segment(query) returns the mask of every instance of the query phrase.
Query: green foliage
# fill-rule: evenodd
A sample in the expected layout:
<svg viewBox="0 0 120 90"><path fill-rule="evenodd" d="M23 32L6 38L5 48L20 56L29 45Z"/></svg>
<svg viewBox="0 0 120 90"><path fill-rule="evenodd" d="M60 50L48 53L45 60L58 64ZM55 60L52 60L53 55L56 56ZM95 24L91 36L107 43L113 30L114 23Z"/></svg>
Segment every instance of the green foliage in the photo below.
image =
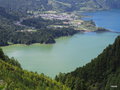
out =
<svg viewBox="0 0 120 90"><path fill-rule="evenodd" d="M116 8L120 8L120 4L119 0L56 0L58 1L72 5L70 6L72 7L68 7L67 6L66 11L93 11L98 10L109 9L113 8L111 9Z"/></svg>
<svg viewBox="0 0 120 90"><path fill-rule="evenodd" d="M3 50L0 48L0 59L10 64L18 67L21 68L21 66L18 61L13 58L14 57L10 58L4 54Z"/></svg>
<svg viewBox="0 0 120 90"><path fill-rule="evenodd" d="M22 15L27 13L27 11L44 11L49 10L64 11L80 11L78 10L85 11L91 11L96 10L116 8L120 8L120 4L119 0L11 0L11 2L8 1L10 0L0 0L0 6L5 7L7 9L9 9L9 11L14 11L20 14L17 15L23 16Z"/></svg>
<svg viewBox="0 0 120 90"><path fill-rule="evenodd" d="M5 9L0 7L0 46L3 46L8 45L9 35L16 31L18 28L18 30L22 28L23 27L15 26L13 22L16 20L18 20L18 17L12 15L8 13L7 13Z"/></svg>
<svg viewBox="0 0 120 90"><path fill-rule="evenodd" d="M38 10L42 11L51 9L52 7L48 4L48 0L43 0L45 1L41 0L10 0L12 1L6 0L0 0L0 6L5 7L5 8L11 10L9 11L13 10L12 11L20 12L24 14L25 12L26 14L28 10L34 10L32 11Z"/></svg>
<svg viewBox="0 0 120 90"><path fill-rule="evenodd" d="M34 27L38 29L45 28L50 25L63 25L63 21L59 20L47 20L43 19L40 17L36 18L32 18L24 20L23 20L22 24L25 25Z"/></svg>
<svg viewBox="0 0 120 90"><path fill-rule="evenodd" d="M56 80L61 82L69 87L71 87L72 90L120 90L120 36L114 41L116 42L112 45L109 45L98 57L94 59L89 63L82 67L78 68L74 71L70 73L66 74L61 74L60 72L60 75L56 76ZM110 87L113 85L117 85L117 88Z"/></svg>
<svg viewBox="0 0 120 90"><path fill-rule="evenodd" d="M6 56L4 54L2 50L0 49L0 80L3 80L1 81L0 82L0 89L6 88L4 89L9 90L70 90L70 88L68 88L64 85L51 79L43 74L39 74L32 72L28 72L27 70L23 70L19 65L17 61L16 62L13 58L11 59L10 59ZM3 58L3 57L1 59L1 56L4 56L4 58L6 60L2 60Z"/></svg>
<svg viewBox="0 0 120 90"><path fill-rule="evenodd" d="M4 17L10 20L19 20L19 17L11 14L6 11L5 8L1 7L0 8L0 16Z"/></svg>
<svg viewBox="0 0 120 90"><path fill-rule="evenodd" d="M5 60L5 56L4 53L0 47L0 58L4 60Z"/></svg>
<svg viewBox="0 0 120 90"><path fill-rule="evenodd" d="M11 14L9 14L3 9L0 10L3 12L0 12L1 13L0 16L0 46L5 46L11 44L9 43L14 44L25 44L29 45L35 43L43 43L48 44L55 43L55 38L57 38L63 36L67 36L76 34L78 31L73 30L75 29L69 28L55 29L49 28L48 30L47 26L53 24L60 24L61 26L62 22L58 20L45 20L39 17L40 18L35 18L24 20L23 20L22 24L26 25L30 27L34 27L36 30L35 32L31 31L25 31L25 27L16 25L15 26L14 22L16 19L15 17L11 17L12 15L9 17L7 17ZM21 31L22 30L24 31Z"/></svg>
<svg viewBox="0 0 120 90"><path fill-rule="evenodd" d="M16 0L11 0L11 2L8 1L10 0L0 0L0 6L5 7L3 8L9 9L10 13L12 11L16 12L14 13L20 16L23 16L27 14L27 11L46 11L50 10L63 11L89 11L100 10L107 9L120 8L120 4L119 0L43 0L45 1L41 0L18 0L20 1Z"/></svg>

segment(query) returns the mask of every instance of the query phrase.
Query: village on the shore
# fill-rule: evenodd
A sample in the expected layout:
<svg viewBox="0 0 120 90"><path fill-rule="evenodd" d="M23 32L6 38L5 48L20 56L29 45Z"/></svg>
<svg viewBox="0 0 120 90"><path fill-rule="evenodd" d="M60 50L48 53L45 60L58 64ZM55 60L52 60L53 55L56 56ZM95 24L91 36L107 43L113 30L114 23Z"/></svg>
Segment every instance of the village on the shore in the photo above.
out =
<svg viewBox="0 0 120 90"><path fill-rule="evenodd" d="M64 13L53 11L48 11L42 12L36 11L38 12L32 11L27 11L28 14L30 14L32 15L28 17L25 19L30 18L36 18L40 17L44 19L51 20L57 20L62 21L62 24L54 25L51 24L51 25L45 27L50 28L74 28L74 30L80 30L78 31L88 32L97 31L101 29L102 29L104 28L96 27L95 23L91 20L87 21L82 20L82 15L80 15L73 13L64 12ZM19 29L19 32L27 32L25 31L30 32L34 32L36 31L35 28L34 29L33 27L25 30L23 30L20 31ZM21 21L19 21L15 24L21 25L22 19Z"/></svg>

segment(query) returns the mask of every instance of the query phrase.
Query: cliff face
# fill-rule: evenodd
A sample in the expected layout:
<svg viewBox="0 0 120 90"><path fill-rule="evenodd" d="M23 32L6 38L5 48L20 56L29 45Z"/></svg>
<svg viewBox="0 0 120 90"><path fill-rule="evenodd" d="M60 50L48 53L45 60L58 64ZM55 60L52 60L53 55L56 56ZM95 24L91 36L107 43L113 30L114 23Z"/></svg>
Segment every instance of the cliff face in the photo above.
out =
<svg viewBox="0 0 120 90"><path fill-rule="evenodd" d="M70 73L65 74L61 74L57 76L56 75L56 80L61 82L72 88L72 90L120 90L120 35L115 41L113 45L110 45L105 49L104 50L98 57L94 59L89 63L82 67L78 68L74 71ZM117 88L114 88L115 87Z"/></svg>

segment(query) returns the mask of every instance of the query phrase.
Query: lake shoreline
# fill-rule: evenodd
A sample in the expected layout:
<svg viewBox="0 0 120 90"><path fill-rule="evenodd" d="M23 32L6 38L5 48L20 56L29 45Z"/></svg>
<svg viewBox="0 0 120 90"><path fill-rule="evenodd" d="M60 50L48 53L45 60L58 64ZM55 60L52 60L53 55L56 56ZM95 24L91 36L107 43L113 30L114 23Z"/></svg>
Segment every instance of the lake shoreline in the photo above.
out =
<svg viewBox="0 0 120 90"><path fill-rule="evenodd" d="M84 28L84 30L80 29L76 30L74 29L72 33L69 34L69 31L68 34L58 36L51 38L53 39L48 39L48 41L44 42L39 42L25 43L11 43L11 41L9 45L9 43L0 43L0 45L1 47L13 45L17 44L21 44L29 46L29 45L36 44L36 43L45 45L48 44L55 44L56 42L56 40L55 39L66 36L72 36L79 33L87 33L91 32L100 33L108 32L115 33L120 33L119 31L115 31L106 29L105 28L97 27L95 21L91 20L91 21L88 20L87 23L84 24L86 25L82 25L86 27L87 27L86 24L88 24L89 25L89 21L90 22L90 26L89 27L91 28L91 27L95 29L93 30L92 30ZM83 15L83 18L88 17L92 17L89 15L85 16L87 15ZM85 20L81 18L80 20L84 22L86 21ZM96 11L92 11L89 13L93 12L93 13ZM102 10L100 11L104 11L106 10ZM82 13L86 13L86 12L82 12ZM20 21L19 23L21 23ZM87 12L88 13L88 10Z"/></svg>
<svg viewBox="0 0 120 90"><path fill-rule="evenodd" d="M92 33L87 32L84 34L77 34L73 36L65 37L65 38L63 37L56 39L57 44L39 44L39 43L31 45L19 44L9 45L11 46L2 47L2 48L6 55L10 56L8 57L13 57L19 61L24 69L40 73L44 73L46 75L54 78L54 76L61 72L63 73L72 71L77 67L82 66L89 62L92 58L94 58L100 53L101 53L106 46L113 43L114 39L118 35L115 33L99 33L99 34L94 32ZM53 64L57 65L57 67L55 69ZM91 52L92 50L92 54ZM61 66L62 64L62 68Z"/></svg>
<svg viewBox="0 0 120 90"><path fill-rule="evenodd" d="M116 32L108 30L103 30L99 31L101 30L94 31L80 30L74 30L78 32L72 35L69 35L61 36L54 39L54 41L55 42L51 41L53 42L49 42L45 43L47 42L41 43L37 42L29 44L20 44L22 43L11 44L1 45L0 47L4 47L14 45L22 45L29 46L35 44L47 45L51 44L51 45L56 43L56 40L55 39L57 39L63 37L73 36L74 35L80 33L82 34L94 32L97 33L104 33L108 32L115 33L120 33L120 32Z"/></svg>

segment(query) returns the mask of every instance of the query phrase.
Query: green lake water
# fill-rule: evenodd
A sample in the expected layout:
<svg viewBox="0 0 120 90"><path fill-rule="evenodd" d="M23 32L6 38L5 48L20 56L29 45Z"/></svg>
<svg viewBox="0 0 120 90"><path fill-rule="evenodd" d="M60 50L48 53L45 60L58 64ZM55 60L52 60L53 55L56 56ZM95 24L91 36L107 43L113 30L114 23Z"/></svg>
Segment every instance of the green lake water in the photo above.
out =
<svg viewBox="0 0 120 90"><path fill-rule="evenodd" d="M23 45L15 45L4 47L3 48L4 51L6 55L16 58L20 63L23 68L27 70L36 72L41 73L43 73L48 76L53 77L60 72L66 73L71 71L77 68L78 67L82 66L91 61L91 59L92 59L98 56L103 50L105 48L110 44L112 44L117 36L120 35L117 33L87 33L83 34L78 34L70 37L66 37L60 38L55 41L57 41L56 44L49 45L39 44L34 44L29 46ZM108 11L105 11L90 13L87 15L91 14L89 15L93 16L92 18L96 23L99 27L100 26L113 30L117 30L119 33L120 29L119 27L120 25L119 19L120 11L120 10L112 10ZM108 18L108 14L109 12L109 16ZM112 21L108 21L112 19ZM111 16L113 17L110 17Z"/></svg>
<svg viewBox="0 0 120 90"><path fill-rule="evenodd" d="M118 34L114 33L103 33L99 34L93 33L88 33L84 34L78 34L71 37L65 37L57 39L57 43L52 45L48 45L34 44L29 46L23 45L15 45L4 47L3 48L4 51L8 56L16 58L21 64L23 68L28 70L31 71L36 71L39 73L43 73L48 76L53 77L60 72L69 72L75 69L80 66L82 66L89 62L99 54L103 51L104 48L110 44L112 44Z"/></svg>

